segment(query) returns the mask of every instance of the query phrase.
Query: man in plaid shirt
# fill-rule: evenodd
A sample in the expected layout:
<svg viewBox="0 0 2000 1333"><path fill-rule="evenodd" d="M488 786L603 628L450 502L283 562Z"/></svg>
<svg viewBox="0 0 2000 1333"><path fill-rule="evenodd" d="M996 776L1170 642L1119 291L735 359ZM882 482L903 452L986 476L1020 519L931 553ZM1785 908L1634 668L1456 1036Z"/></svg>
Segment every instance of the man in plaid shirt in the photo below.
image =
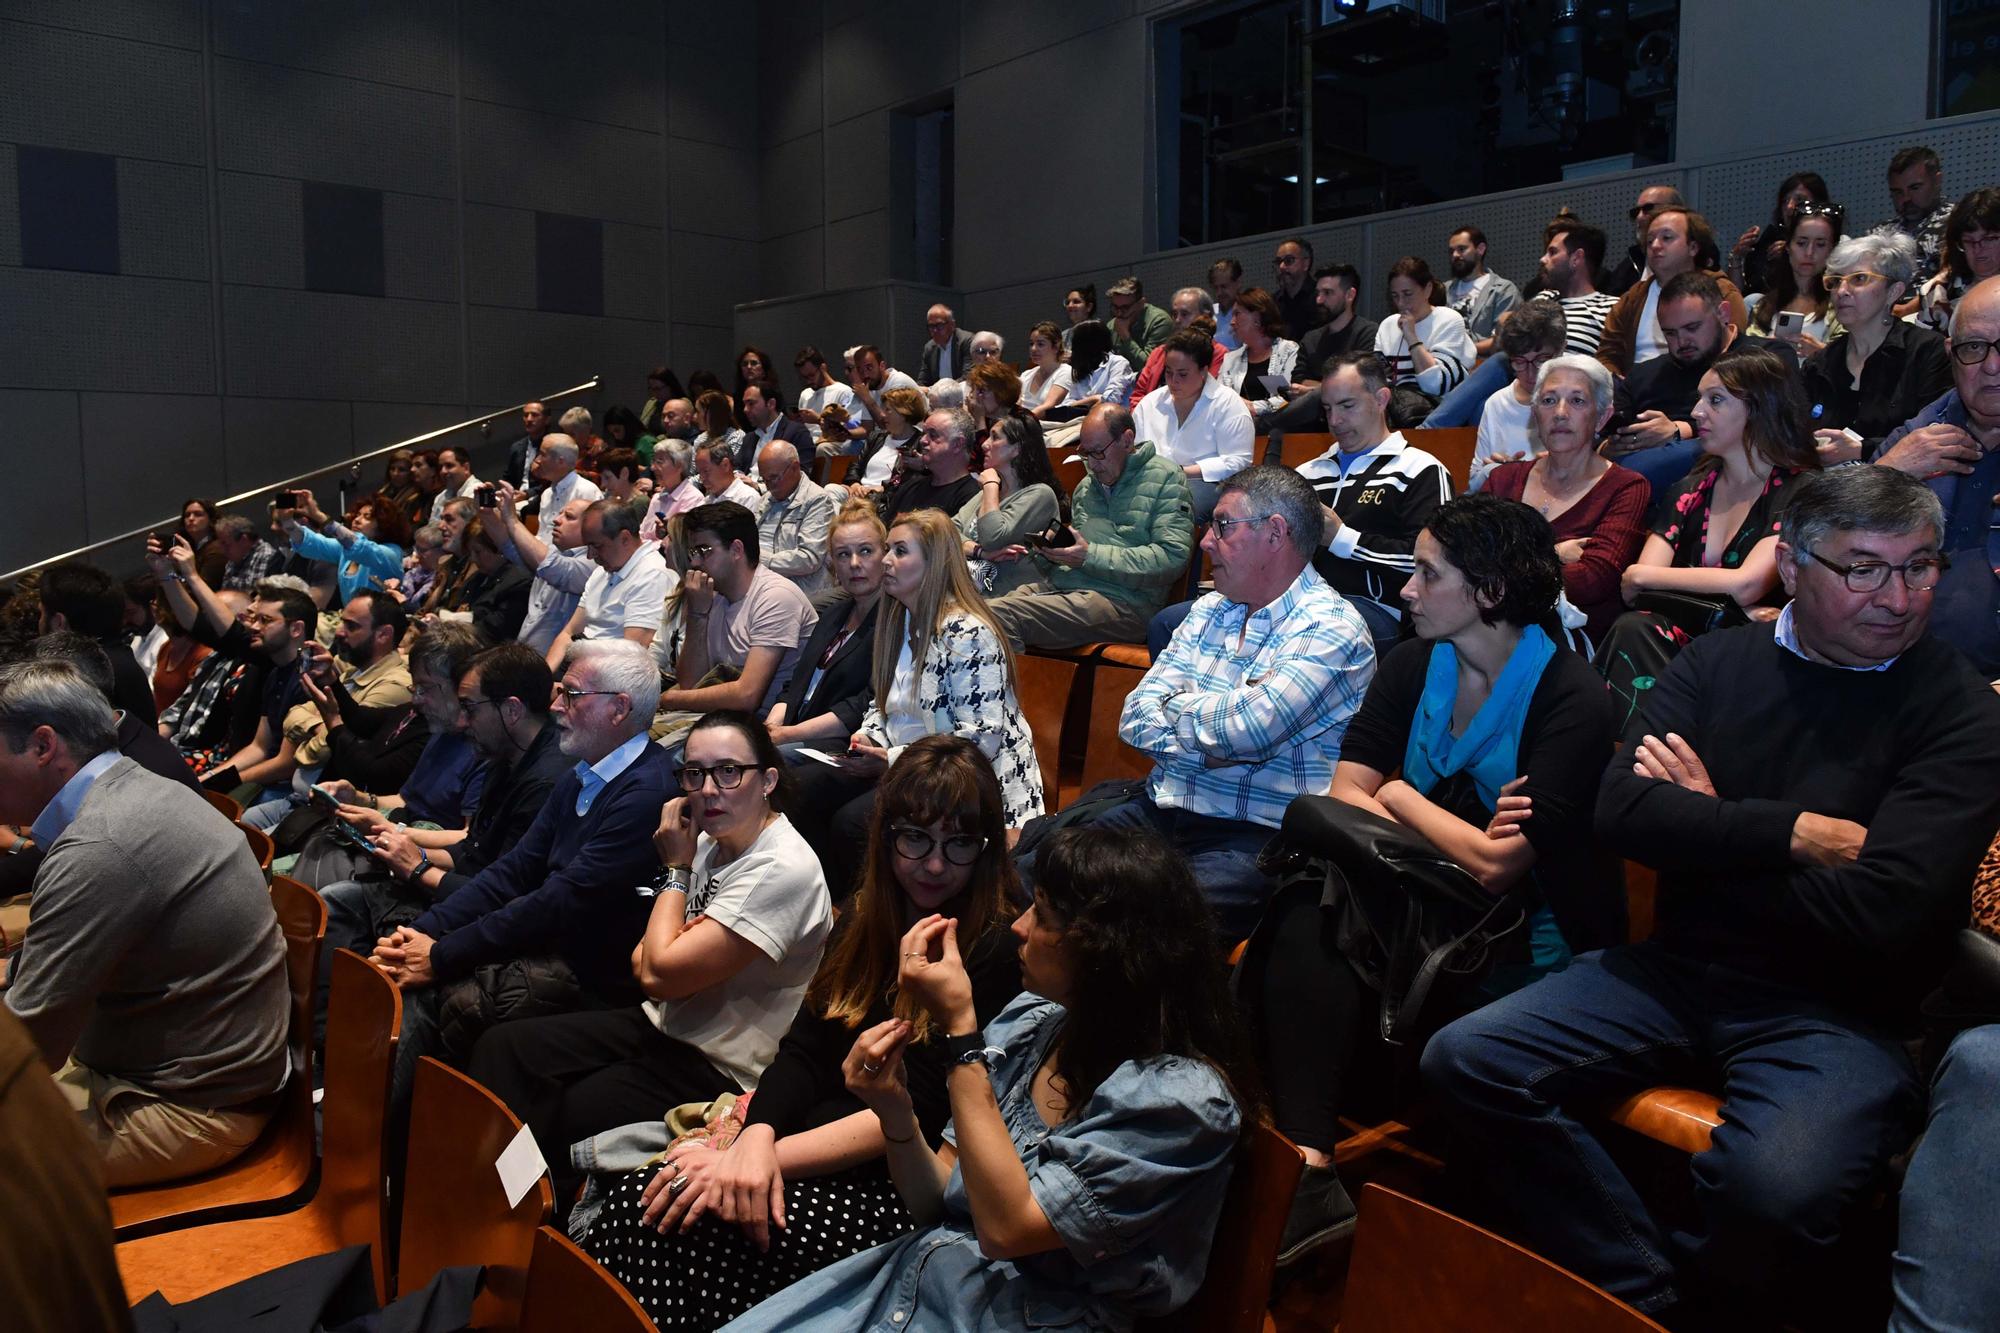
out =
<svg viewBox="0 0 2000 1333"><path fill-rule="evenodd" d="M259 538L254 523L239 515L226 515L216 523L216 538L228 562L218 591L227 589L247 592L259 582L283 572L287 556L270 543Z"/></svg>
<svg viewBox="0 0 2000 1333"><path fill-rule="evenodd" d="M1186 854L1225 934L1241 939L1256 922L1273 887L1256 865L1257 856L1296 795L1328 791L1345 731L1372 678L1376 659L1369 630L1357 611L1313 570L1310 558L1323 542L1323 512L1310 484L1290 469L1255 465L1222 484L1211 526L1201 544L1210 557L1216 590L1199 600L1126 702L1119 728L1121 739L1156 759L1144 792L1099 818L1097 824L1151 826Z"/></svg>

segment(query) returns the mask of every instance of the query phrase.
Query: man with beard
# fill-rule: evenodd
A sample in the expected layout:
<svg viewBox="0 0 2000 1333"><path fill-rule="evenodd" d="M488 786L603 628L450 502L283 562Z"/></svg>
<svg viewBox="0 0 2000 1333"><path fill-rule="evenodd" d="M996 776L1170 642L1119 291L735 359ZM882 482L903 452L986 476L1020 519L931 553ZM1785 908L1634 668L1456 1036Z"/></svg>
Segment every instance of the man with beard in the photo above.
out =
<svg viewBox="0 0 2000 1333"><path fill-rule="evenodd" d="M1722 352L1737 345L1768 348L1796 371L1796 354L1786 343L1739 335L1738 326L1730 322L1722 278L1699 269L1683 272L1666 282L1661 291L1658 322L1666 343L1666 354L1641 363L1618 386L1615 411L1604 447L1605 455L1648 478L1655 501L1691 468L1700 450L1691 414L1701 378Z"/></svg>
<svg viewBox="0 0 2000 1333"><path fill-rule="evenodd" d="M365 795L329 787L343 801L339 817L366 836L385 875L374 874L325 886L321 891L329 911L325 950L344 947L366 953L382 936L411 921L511 850L525 835L571 762L562 752L549 708L554 679L545 661L525 644L507 643L480 652L460 627L443 627L453 631L455 669L449 681L428 679L421 646L417 652L423 709L438 742L450 739L476 761L475 794L466 798L461 828L420 828L368 803Z"/></svg>
<svg viewBox="0 0 2000 1333"><path fill-rule="evenodd" d="M490 1024L597 1005L617 1006L641 1000L629 960L650 915L651 897L641 891L659 865L652 840L664 804L678 787L669 774L668 755L647 736L660 694L659 670L647 649L622 638L576 643L552 705L562 753L575 765L559 779L519 843L411 922L378 941L372 956L404 992L403 1026L392 1089L392 1104L406 1107L417 1059L426 1054L461 1060Z"/></svg>
<svg viewBox="0 0 2000 1333"><path fill-rule="evenodd" d="M1488 270L1486 266L1487 242L1482 231L1474 226L1463 226L1448 236L1449 263L1452 279L1448 286L1448 298L1452 307L1464 318L1480 357L1491 356L1496 349L1495 332L1502 317L1521 303L1521 293L1514 283Z"/></svg>

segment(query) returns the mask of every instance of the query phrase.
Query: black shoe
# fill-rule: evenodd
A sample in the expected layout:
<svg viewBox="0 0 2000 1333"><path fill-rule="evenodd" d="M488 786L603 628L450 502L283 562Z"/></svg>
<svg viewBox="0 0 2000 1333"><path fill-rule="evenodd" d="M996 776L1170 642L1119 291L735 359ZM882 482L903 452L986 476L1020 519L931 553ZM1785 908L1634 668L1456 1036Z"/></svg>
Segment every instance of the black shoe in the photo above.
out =
<svg viewBox="0 0 2000 1333"><path fill-rule="evenodd" d="M1316 1248L1351 1235L1356 1223L1356 1208L1346 1191L1334 1167L1306 1165L1300 1180L1281 1239L1276 1265L1281 1268L1297 1262Z"/></svg>

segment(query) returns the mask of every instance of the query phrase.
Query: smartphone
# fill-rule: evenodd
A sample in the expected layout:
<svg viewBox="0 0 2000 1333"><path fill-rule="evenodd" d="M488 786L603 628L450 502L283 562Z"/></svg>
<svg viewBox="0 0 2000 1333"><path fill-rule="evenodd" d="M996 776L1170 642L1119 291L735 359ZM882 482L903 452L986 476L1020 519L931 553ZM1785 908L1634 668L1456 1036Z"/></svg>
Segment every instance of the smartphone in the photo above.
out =
<svg viewBox="0 0 2000 1333"><path fill-rule="evenodd" d="M326 815L338 817L339 801L318 785L314 785L309 788L309 798L312 805Z"/></svg>
<svg viewBox="0 0 2000 1333"><path fill-rule="evenodd" d="M1807 316L1804 312L1794 311L1779 311L1774 318L1773 334L1776 339L1796 344L1801 340Z"/></svg>
<svg viewBox="0 0 2000 1333"><path fill-rule="evenodd" d="M1073 530L1066 525L1059 524L1050 530L1042 533L1028 535L1024 540L1024 544L1032 548L1065 548L1077 544Z"/></svg>
<svg viewBox="0 0 2000 1333"><path fill-rule="evenodd" d="M476 488L475 494L478 507L488 509L497 509L499 505L496 486L489 483Z"/></svg>
<svg viewBox="0 0 2000 1333"><path fill-rule="evenodd" d="M296 507L295 493L288 490L278 490L273 493L271 503L273 507L279 509L288 509Z"/></svg>

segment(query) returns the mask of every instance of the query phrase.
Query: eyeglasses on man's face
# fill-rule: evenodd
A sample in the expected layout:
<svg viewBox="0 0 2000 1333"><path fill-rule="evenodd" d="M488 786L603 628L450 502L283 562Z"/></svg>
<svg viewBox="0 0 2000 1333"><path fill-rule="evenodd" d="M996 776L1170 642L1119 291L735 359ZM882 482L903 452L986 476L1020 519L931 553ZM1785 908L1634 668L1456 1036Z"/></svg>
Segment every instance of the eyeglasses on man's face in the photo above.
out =
<svg viewBox="0 0 2000 1333"><path fill-rule="evenodd" d="M1212 517L1211 524L1219 540L1226 540L1233 529L1247 525L1267 522L1273 515L1235 518Z"/></svg>
<svg viewBox="0 0 2000 1333"><path fill-rule="evenodd" d="M1813 560L1841 577L1848 590L1857 593L1872 593L1884 588L1892 572L1901 576L1906 588L1915 593L1935 588L1949 563L1948 557L1940 555L1918 557L1900 565L1892 565L1882 562L1866 561L1843 565L1827 559L1814 552L1807 552Z"/></svg>
<svg viewBox="0 0 2000 1333"><path fill-rule="evenodd" d="M1990 340L1966 338L1953 340L1950 347L1951 355L1959 364L1967 366L1977 366L1983 364L1993 353L2000 344Z"/></svg>
<svg viewBox="0 0 2000 1333"><path fill-rule="evenodd" d="M614 690L589 690L576 688L568 685L558 685L557 693L567 705L573 706L577 700L586 697L616 695L623 692Z"/></svg>

